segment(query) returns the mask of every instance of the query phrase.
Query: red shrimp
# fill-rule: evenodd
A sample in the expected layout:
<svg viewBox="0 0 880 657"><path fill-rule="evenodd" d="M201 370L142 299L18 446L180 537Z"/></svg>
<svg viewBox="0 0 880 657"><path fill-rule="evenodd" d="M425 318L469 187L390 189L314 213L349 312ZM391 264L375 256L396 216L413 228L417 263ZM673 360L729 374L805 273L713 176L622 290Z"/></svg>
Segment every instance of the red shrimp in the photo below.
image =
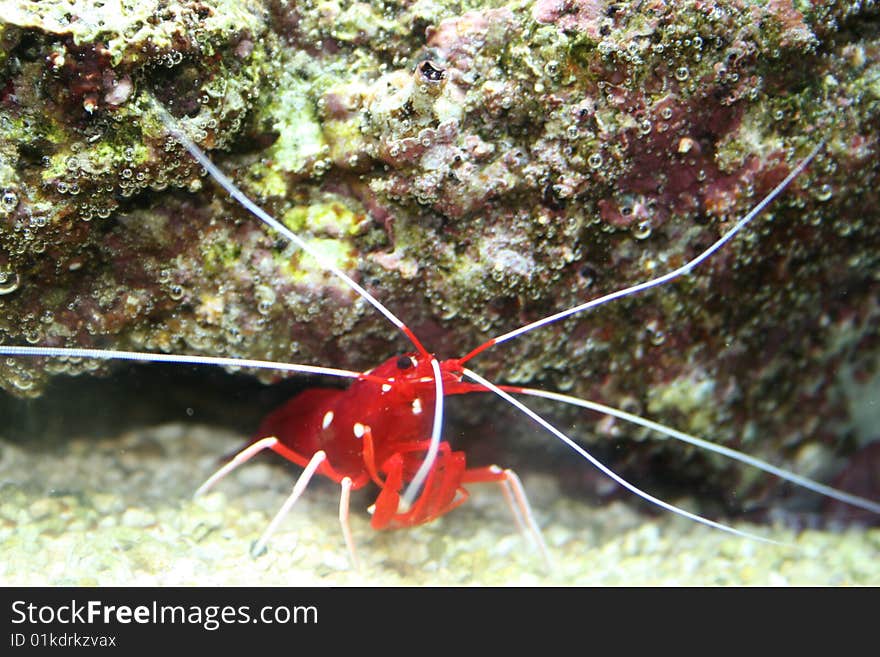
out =
<svg viewBox="0 0 880 657"><path fill-rule="evenodd" d="M290 497L252 551L261 554L269 537L315 473L341 484L340 521L353 564L358 562L348 522L349 494L372 482L381 490L370 509L372 528L379 530L409 527L429 522L458 507L468 499L467 483L500 483L519 525L524 519L545 560L550 561L518 478L513 471L495 466L467 468L465 452L452 450L447 441L438 442L435 456L425 456L432 453L429 437L435 417L430 411L437 403L435 373L431 355L414 352L391 358L367 373L346 389L312 388L292 398L264 419L253 442L213 475L196 492L197 496L212 487L219 479L266 448L305 468ZM443 396L487 391L483 386L461 382L464 371L461 360L451 359L438 363ZM404 486L417 479L419 471L427 462L426 475L413 501L405 499Z"/></svg>
<svg viewBox="0 0 880 657"><path fill-rule="evenodd" d="M375 530L413 526L435 519L461 504L467 497L462 484L477 481L503 481L503 474L491 469L467 469L464 452L450 450L444 441L418 497L411 506L402 511L399 506L403 485L413 480L424 459L433 420L430 410L435 406L434 376L428 359L416 353L391 358L370 372L371 377L379 377L385 381L358 380L347 389L312 388L296 396L266 417L257 432L258 439L275 437L277 441L271 448L289 460L305 466L312 455L322 451L326 457L316 471L339 483L347 477L353 489L359 489L371 481L382 489L375 503L371 524ZM453 361L444 361L441 365L444 395L468 393L475 387L461 382L461 367L455 373Z"/></svg>

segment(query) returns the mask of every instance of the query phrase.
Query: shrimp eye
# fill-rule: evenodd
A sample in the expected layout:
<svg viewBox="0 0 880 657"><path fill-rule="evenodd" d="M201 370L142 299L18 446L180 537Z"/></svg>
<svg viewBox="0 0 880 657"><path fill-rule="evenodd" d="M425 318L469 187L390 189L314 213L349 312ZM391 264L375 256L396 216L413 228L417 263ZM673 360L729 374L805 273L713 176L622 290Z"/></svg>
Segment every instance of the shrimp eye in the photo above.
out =
<svg viewBox="0 0 880 657"><path fill-rule="evenodd" d="M412 359L409 356L403 355L398 358L396 364L399 370L405 370L411 368L414 364Z"/></svg>

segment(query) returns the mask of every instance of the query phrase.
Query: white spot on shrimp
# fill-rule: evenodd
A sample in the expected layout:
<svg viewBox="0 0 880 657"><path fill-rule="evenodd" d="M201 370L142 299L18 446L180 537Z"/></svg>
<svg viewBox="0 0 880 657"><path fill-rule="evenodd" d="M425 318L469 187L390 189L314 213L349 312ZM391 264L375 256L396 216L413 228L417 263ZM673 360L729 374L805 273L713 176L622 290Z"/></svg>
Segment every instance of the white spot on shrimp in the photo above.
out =
<svg viewBox="0 0 880 657"><path fill-rule="evenodd" d="M334 412L331 410L326 412L323 418L322 423L322 429L327 429L333 421L334 417Z"/></svg>
<svg viewBox="0 0 880 657"><path fill-rule="evenodd" d="M414 415L420 415L423 409L421 401L418 397L412 401L412 411Z"/></svg>
<svg viewBox="0 0 880 657"><path fill-rule="evenodd" d="M366 431L366 426L359 422L356 422L353 426L353 435L357 438L362 438Z"/></svg>

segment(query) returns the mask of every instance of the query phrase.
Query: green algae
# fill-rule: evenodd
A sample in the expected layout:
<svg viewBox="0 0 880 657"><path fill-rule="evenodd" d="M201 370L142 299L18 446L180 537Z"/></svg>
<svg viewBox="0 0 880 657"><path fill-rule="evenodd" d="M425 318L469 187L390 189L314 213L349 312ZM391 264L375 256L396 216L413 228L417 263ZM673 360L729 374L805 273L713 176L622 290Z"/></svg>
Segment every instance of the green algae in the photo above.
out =
<svg viewBox="0 0 880 657"><path fill-rule="evenodd" d="M282 217L282 222L295 233L306 231L313 233L322 232L342 237L356 232L357 226L363 215L350 211L341 201L331 200L326 202L318 201L305 206L296 206L288 210Z"/></svg>

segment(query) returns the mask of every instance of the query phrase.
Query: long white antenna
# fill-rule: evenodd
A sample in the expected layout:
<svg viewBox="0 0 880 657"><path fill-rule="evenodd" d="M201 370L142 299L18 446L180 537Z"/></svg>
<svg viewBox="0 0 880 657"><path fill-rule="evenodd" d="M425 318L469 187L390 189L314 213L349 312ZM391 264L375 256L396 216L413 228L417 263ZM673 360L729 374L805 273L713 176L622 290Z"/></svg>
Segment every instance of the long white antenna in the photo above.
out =
<svg viewBox="0 0 880 657"><path fill-rule="evenodd" d="M431 364L434 376L435 388L435 404L432 431L429 447L424 459L402 497L402 502L405 509L409 508L427 477L435 461L439 448L442 429L444 392L439 362L431 356Z"/></svg>
<svg viewBox="0 0 880 657"><path fill-rule="evenodd" d="M880 514L880 503L847 493L778 467L760 459L741 452L685 433L645 418L599 403L559 393L515 386L505 386L506 391L549 399L584 408L642 426L672 438L738 461L776 476L819 494L875 513Z"/></svg>
<svg viewBox="0 0 880 657"><path fill-rule="evenodd" d="M679 268L653 279L616 291L533 322L494 338L481 345L461 360L466 361L486 349L494 345L600 305L627 296L664 284L689 272L710 257L732 239L773 201L806 167L824 146L824 142L820 142L781 182L719 239L703 252Z"/></svg>
<svg viewBox="0 0 880 657"><path fill-rule="evenodd" d="M694 521L741 537L777 545L786 545L786 544L725 525L688 511L657 498L640 489L614 472L595 458L573 440L546 420L506 392L494 384L469 369L464 368L464 374L469 378L485 387L518 409L566 444L604 474L622 486L643 499L664 509Z"/></svg>
<svg viewBox="0 0 880 657"><path fill-rule="evenodd" d="M357 379L365 377L362 373L346 370L316 366L237 358L166 354L146 352L80 348L42 347L12 346L0 345L0 355L64 358L84 358L110 360L124 360L146 362L225 366L276 370Z"/></svg>
<svg viewBox="0 0 880 657"><path fill-rule="evenodd" d="M153 103L166 128L206 170L215 181L223 187L230 196L258 219L315 259L321 267L335 275L382 314L411 340L421 354L428 355L426 350L408 327L395 315L377 299L318 251L255 203L221 171L181 128L178 123L157 100L153 98Z"/></svg>

